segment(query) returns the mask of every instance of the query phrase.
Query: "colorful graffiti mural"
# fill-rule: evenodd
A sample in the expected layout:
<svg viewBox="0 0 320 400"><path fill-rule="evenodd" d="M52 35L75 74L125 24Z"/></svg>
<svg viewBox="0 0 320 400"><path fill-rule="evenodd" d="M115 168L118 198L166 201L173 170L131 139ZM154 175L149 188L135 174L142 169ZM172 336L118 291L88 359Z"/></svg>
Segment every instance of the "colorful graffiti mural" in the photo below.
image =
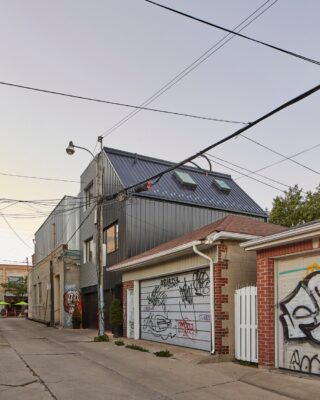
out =
<svg viewBox="0 0 320 400"><path fill-rule="evenodd" d="M64 319L65 319L64 323L65 327L72 327L72 315L74 310L77 305L80 310L80 313L82 308L81 305L81 294L79 288L78 288L74 285L66 285L65 287L64 298Z"/></svg>

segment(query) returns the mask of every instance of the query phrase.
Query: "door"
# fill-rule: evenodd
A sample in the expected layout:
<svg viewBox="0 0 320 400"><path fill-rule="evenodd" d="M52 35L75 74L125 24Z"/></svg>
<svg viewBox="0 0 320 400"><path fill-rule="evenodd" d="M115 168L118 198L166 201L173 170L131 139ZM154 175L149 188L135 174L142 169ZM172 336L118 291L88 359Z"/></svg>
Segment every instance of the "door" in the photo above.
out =
<svg viewBox="0 0 320 400"><path fill-rule="evenodd" d="M210 292L209 269L200 269L192 272L183 273L147 280L141 282L140 299L140 320L141 338L148 340L211 351L211 326L210 303Z"/></svg>
<svg viewBox="0 0 320 400"><path fill-rule="evenodd" d="M277 303L278 349L278 363L279 367L302 372L316 374L320 374L320 255L315 256L295 257L294 259L278 261L277 277L278 299Z"/></svg>
<svg viewBox="0 0 320 400"><path fill-rule="evenodd" d="M127 289L127 337L130 338L134 338L134 293L133 289Z"/></svg>

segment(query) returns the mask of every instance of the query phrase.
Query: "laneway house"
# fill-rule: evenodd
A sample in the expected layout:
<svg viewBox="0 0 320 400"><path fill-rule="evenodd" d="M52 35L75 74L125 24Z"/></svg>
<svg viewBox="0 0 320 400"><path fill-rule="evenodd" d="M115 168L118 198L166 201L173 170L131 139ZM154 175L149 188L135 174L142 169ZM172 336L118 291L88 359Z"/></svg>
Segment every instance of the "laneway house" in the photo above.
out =
<svg viewBox="0 0 320 400"><path fill-rule="evenodd" d="M236 288L249 283L256 284L255 254L246 252L240 248L239 243L251 239L283 231L285 228L248 217L231 215L193 231L113 266L111 271L122 271L125 332L127 337L183 346L210 351L221 358L234 359L234 293Z"/></svg>
<svg viewBox="0 0 320 400"><path fill-rule="evenodd" d="M265 222L267 214L245 193L229 175L190 166L184 166L167 174L156 182L152 182L149 190L140 187L119 199L104 202L103 229L104 242L106 246L106 271L104 275L105 312L108 313L110 304L113 297L121 298L121 270L109 274L109 267L186 233L231 214L240 214L254 217ZM96 162L92 161L81 175L81 197L86 201L80 212L80 238L82 251L80 273L80 284L83 298L84 326L92 328L97 327L97 272L95 261L96 230L94 209L96 196ZM103 148L103 195L116 193L170 167L175 164L167 161L114 149ZM106 328L110 330L108 314L105 318Z"/></svg>
<svg viewBox="0 0 320 400"><path fill-rule="evenodd" d="M315 222L298 226L287 231L262 238L255 239L243 244L245 250L255 251L257 255L258 322L259 366L274 367L309 373L320 374L320 231L320 221Z"/></svg>
<svg viewBox="0 0 320 400"><path fill-rule="evenodd" d="M80 264L79 235L78 229L79 223L79 198L68 196L64 196L63 198L44 222L35 234L35 246L34 265L29 274L29 318L52 325L57 325L67 327L72 327L72 315L75 305L81 306L81 302L79 286L79 268Z"/></svg>

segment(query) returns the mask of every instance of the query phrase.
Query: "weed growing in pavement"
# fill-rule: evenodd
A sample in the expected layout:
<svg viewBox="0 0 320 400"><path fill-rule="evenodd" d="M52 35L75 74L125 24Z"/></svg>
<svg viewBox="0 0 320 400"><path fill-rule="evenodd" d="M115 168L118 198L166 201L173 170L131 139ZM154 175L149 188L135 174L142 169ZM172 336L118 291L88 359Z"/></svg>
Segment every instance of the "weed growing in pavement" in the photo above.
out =
<svg viewBox="0 0 320 400"><path fill-rule="evenodd" d="M103 334L105 335L99 336L94 337L94 342L109 342L110 340L108 335L107 334Z"/></svg>
<svg viewBox="0 0 320 400"><path fill-rule="evenodd" d="M141 346L133 344L129 344L125 346L127 348L143 352L149 352L149 350L145 348L144 348Z"/></svg>
<svg viewBox="0 0 320 400"><path fill-rule="evenodd" d="M117 340L113 342L115 343L114 344L118 346L124 346L125 344L123 340Z"/></svg>
<svg viewBox="0 0 320 400"><path fill-rule="evenodd" d="M154 352L154 355L158 357L171 357L174 355L168 350L162 350L160 351Z"/></svg>

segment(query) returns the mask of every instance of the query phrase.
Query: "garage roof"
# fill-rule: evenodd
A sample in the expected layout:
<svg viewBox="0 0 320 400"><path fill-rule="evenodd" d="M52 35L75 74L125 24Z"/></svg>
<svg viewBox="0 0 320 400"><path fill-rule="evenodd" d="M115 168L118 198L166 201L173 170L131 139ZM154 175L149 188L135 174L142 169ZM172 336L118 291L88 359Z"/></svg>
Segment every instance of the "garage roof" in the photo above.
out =
<svg viewBox="0 0 320 400"><path fill-rule="evenodd" d="M136 256L132 257L117 264L110 268L110 270L116 270L129 264L134 265L140 263L145 259L161 257L164 252L168 252L175 249L181 248L185 245L190 244L207 239L212 234L220 232L227 232L237 234L249 235L257 237L265 236L285 231L287 228L277 225L269 223L250 217L230 215L224 218L181 236L162 244Z"/></svg>

